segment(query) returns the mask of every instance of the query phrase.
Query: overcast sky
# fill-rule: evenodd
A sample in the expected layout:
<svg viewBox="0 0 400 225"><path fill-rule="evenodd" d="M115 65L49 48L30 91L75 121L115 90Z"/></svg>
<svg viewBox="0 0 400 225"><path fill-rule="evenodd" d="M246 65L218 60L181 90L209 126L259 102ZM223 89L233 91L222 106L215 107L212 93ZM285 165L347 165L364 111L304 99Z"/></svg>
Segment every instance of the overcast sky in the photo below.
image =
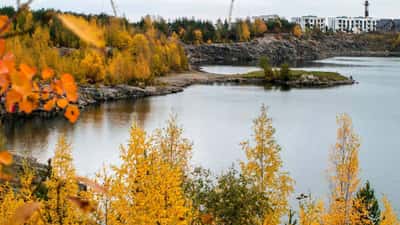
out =
<svg viewBox="0 0 400 225"><path fill-rule="evenodd" d="M364 0L235 0L234 17L243 17L259 15L277 14L289 18L293 16L309 15L311 14L321 16L358 16L363 15L363 4ZM125 15L134 22L139 19L144 15L158 15L165 18L192 17L215 20L218 18L226 18L229 10L230 0L116 0L120 15ZM102 12L111 13L110 0L34 0L32 8L51 8L60 9L66 11L72 11L90 13L97 13ZM371 5L370 12L371 16L390 18L400 17L400 0L370 0ZM9 5L14 4L16 0L0 0L0 6Z"/></svg>

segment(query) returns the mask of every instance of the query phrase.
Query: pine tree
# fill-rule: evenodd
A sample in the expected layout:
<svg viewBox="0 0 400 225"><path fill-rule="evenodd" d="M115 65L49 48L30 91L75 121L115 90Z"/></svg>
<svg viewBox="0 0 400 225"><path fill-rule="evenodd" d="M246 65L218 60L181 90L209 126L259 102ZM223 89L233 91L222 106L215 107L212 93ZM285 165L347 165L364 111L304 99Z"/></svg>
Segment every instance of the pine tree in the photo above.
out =
<svg viewBox="0 0 400 225"><path fill-rule="evenodd" d="M380 212L378 200L375 196L375 192L374 189L372 189L369 181L367 181L364 187L361 188L357 193L355 199L356 202L359 202L360 206L359 207L355 206L355 210L356 210L361 214L363 214L363 210L366 210L367 214L368 215L363 215L362 218L363 224L379 225L380 221L380 216L381 212Z"/></svg>

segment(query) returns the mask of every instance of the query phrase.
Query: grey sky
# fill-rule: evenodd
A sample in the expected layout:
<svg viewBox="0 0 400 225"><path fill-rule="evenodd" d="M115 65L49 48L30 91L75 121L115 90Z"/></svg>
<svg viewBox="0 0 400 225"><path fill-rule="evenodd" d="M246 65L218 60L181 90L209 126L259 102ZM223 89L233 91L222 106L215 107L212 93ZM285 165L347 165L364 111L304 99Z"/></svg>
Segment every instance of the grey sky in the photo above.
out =
<svg viewBox="0 0 400 225"><path fill-rule="evenodd" d="M293 16L309 15L310 14L321 16L358 16L363 15L363 0L236 0L234 12L234 17L242 17L266 14L277 14L289 18ZM128 18L135 21L147 14L154 15L158 15L166 18L189 17L193 16L197 18L208 19L224 18L227 17L230 0L115 0L121 14L125 14ZM32 6L34 8L54 8L63 10L74 11L89 13L95 13L104 12L111 13L110 0L35 0ZM371 4L371 16L389 18L400 17L400 0L370 0ZM16 0L0 0L0 6L14 4Z"/></svg>

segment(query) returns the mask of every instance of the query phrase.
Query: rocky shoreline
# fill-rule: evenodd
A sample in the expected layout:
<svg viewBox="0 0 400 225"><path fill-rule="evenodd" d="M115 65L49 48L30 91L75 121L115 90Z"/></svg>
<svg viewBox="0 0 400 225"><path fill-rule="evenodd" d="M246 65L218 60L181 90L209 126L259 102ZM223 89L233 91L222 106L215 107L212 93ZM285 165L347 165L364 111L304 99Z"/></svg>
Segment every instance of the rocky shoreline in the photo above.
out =
<svg viewBox="0 0 400 225"><path fill-rule="evenodd" d="M342 81L324 81L312 79L300 79L295 81L270 83L264 79L258 78L248 78L241 75L219 75L196 71L186 72L187 73L175 74L158 78L155 81L156 85L143 88L139 87L126 85L106 86L81 86L79 89L79 95L78 106L82 109L90 105L99 104L103 102L125 99L137 99L152 96L160 96L182 92L186 87L197 84L230 84L275 85L297 88L323 88L341 85L350 85L356 82L350 79ZM17 119L23 117L38 117L49 118L59 115L62 111L56 111L48 112L41 110L37 110L30 115L20 114L8 114L4 109L0 109L0 120L8 120Z"/></svg>

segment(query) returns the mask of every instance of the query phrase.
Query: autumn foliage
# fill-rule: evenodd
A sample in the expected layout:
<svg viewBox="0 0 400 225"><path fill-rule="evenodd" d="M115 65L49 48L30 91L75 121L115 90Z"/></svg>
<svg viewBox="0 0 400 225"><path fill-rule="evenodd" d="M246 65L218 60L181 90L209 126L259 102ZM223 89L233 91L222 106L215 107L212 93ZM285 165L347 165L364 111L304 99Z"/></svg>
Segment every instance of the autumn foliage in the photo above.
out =
<svg viewBox="0 0 400 225"><path fill-rule="evenodd" d="M74 168L71 145L64 136L60 136L47 174L42 178L32 169L28 162L24 162L21 173L16 177L5 171L13 162L13 156L6 150L0 151L0 224L55 225L96 224L112 225L135 224L180 225L199 224L235 224L280 225L288 218L291 222L293 215L289 200L293 193L295 182L284 169L284 164L280 154L282 150L275 138L275 130L267 109L263 106L260 114L253 122L253 139L241 144L246 159L240 162L240 172L233 169L213 179L207 171L191 168L192 143L183 136L183 130L177 124L175 117L171 117L166 127L149 134L133 122L128 143L120 149L120 164L104 168L92 178L79 176ZM143 30L139 32L133 30L118 18L111 18L105 22L95 18L87 19L67 14L57 14L54 23L62 23L68 31L55 31L57 38L71 44L67 37L73 33L83 42L73 44L80 47L61 57L50 45L50 30L55 27L40 26L25 37L17 36L9 40L0 39L0 86L1 106L9 113L19 113L30 114L37 110L52 111L61 111L72 124L79 119L77 78L81 83L104 83L109 84L147 82L156 76L161 76L169 72L187 69L187 59L179 40L186 32L183 28L168 38L157 31L152 20L148 17L144 19ZM337 141L331 151L329 169L330 192L328 204L309 195L301 194L297 199L299 203L299 225L375 225L378 220L383 225L400 225L395 211L386 197L382 198L384 209L378 219L370 216L372 208L362 194L355 194L360 190L359 163L360 141L354 130L351 118L346 113L338 116ZM249 41L254 33L259 37L269 29L263 21L257 20L252 27L245 21L238 22L237 30L240 41ZM27 11L24 16L24 22L19 21L15 26L9 27L9 17L0 16L0 32L20 31L32 25L32 15ZM200 44L203 40L203 33L199 28L193 31L195 43ZM105 48L108 44L113 48L108 53ZM295 36L301 36L298 31L294 30ZM59 73L64 70L75 73ZM381 212L375 206L374 213ZM369 196L377 206L377 201Z"/></svg>
<svg viewBox="0 0 400 225"><path fill-rule="evenodd" d="M79 110L76 105L78 98L78 88L72 75L68 74L63 74L57 75L56 72L49 68L45 68L40 72L35 68L23 63L17 64L13 52L6 52L5 40L1 39L0 42L0 93L4 99L3 103L5 110L9 113L21 113L30 114L34 111L40 109L46 111L69 109L65 114L66 118L72 122L76 121L79 115ZM74 113L71 113L71 108Z"/></svg>
<svg viewBox="0 0 400 225"><path fill-rule="evenodd" d="M72 74L78 83L85 84L103 84L107 85L149 83L156 77L165 75L171 72L183 71L188 69L188 62L184 51L178 39L172 35L168 37L154 27L151 17L146 17L146 27L142 30L134 29L125 19L113 17L86 17L69 14L58 14L54 12L48 12L44 15L38 15L49 19L44 24L44 20L33 20L33 13L28 11L19 16L22 20L17 20L10 32L21 32L21 27L30 27L34 30L29 34L22 36L16 36L6 40L6 45L14 54L19 62L23 62L36 66L40 69L52 68L56 71L63 71Z"/></svg>

